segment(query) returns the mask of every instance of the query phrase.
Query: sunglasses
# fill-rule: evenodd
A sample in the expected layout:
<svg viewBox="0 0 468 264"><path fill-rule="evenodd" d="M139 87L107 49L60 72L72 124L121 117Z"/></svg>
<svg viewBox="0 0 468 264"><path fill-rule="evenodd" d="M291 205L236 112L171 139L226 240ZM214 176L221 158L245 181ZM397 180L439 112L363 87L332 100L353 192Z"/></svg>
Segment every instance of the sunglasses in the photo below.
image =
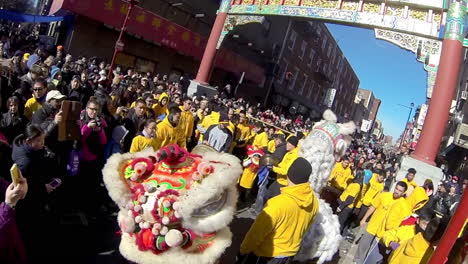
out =
<svg viewBox="0 0 468 264"><path fill-rule="evenodd" d="M33 88L33 91L39 91L44 90L44 88Z"/></svg>

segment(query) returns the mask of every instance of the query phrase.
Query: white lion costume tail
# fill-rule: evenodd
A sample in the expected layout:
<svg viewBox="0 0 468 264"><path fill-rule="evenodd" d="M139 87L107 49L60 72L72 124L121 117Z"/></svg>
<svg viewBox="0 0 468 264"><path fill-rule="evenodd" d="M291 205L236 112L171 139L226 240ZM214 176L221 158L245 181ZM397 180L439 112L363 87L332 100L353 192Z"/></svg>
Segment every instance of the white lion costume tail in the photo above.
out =
<svg viewBox="0 0 468 264"><path fill-rule="evenodd" d="M326 110L323 115L324 120L316 124L308 137L303 140L299 151L299 155L309 161L312 166L312 172L309 179L312 188L318 195L327 182L335 163L335 159L344 155L351 142L349 135L353 133L355 129L353 121L342 124L337 123L337 116L330 110ZM319 211L314 222L310 227L307 233L304 235L300 250L294 259L301 261L306 261L314 258L318 258L318 264L331 260L333 256L337 251L342 238L340 234L340 227L337 216L333 214L331 207L323 200L319 199L320 206Z"/></svg>

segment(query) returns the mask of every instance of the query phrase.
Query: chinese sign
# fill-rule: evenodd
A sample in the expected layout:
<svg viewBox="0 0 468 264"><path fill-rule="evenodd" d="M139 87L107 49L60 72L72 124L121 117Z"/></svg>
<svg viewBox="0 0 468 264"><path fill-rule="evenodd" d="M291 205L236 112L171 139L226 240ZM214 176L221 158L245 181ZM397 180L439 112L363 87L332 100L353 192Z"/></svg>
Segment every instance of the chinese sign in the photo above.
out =
<svg viewBox="0 0 468 264"><path fill-rule="evenodd" d="M127 26L126 31L150 41L172 48L185 55L193 57L199 61L202 57L207 41L208 40L197 33L168 20L136 5L132 11L130 19ZM128 10L128 3L121 0L60 0L54 2L51 9L56 11L61 8L103 23L111 26L120 29L122 25ZM265 77L265 73L264 69L232 51L227 49L220 49L216 59L215 66L227 71L246 72L246 78L261 84Z"/></svg>

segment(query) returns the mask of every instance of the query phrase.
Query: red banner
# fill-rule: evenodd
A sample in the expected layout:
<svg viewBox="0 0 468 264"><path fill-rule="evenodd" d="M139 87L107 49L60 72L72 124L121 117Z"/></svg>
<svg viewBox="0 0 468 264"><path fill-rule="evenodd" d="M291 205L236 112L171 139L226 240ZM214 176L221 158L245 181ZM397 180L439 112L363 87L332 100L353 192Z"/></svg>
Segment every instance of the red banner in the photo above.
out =
<svg viewBox="0 0 468 264"><path fill-rule="evenodd" d="M192 31L144 9L140 7L135 6L132 12L126 31L130 33L177 50L182 53L200 60L203 54L207 39ZM128 3L121 0L55 0L51 9L51 14L62 8L81 15L114 27L120 29L125 18L128 8ZM265 74L264 69L235 53L230 50L225 49L221 49L216 62L215 66L223 69L227 71L246 72L246 78L258 83L262 82Z"/></svg>

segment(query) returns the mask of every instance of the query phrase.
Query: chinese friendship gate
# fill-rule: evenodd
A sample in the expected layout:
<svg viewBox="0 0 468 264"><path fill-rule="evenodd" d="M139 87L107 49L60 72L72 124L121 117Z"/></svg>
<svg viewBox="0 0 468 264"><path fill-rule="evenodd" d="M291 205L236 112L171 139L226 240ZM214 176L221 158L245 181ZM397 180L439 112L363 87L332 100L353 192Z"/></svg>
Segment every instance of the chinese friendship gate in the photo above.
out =
<svg viewBox="0 0 468 264"><path fill-rule="evenodd" d="M430 165L435 165L435 159L439 149L439 143L443 136L448 119L449 111L456 86L462 58L462 54L465 31L465 23L467 0L361 0L357 1L337 0L222 0L195 80L202 85L208 83L209 76L215 58L216 50L220 48L224 37L236 26L251 23L262 23L265 16L288 16L341 24L353 25L359 27L374 28L376 38L383 39L415 53L418 61L422 62L427 73L427 97L431 98L428 112L422 132L413 157Z"/></svg>
<svg viewBox="0 0 468 264"><path fill-rule="evenodd" d="M418 61L422 62L427 73L427 96L430 100L429 108L418 144L412 158L429 165L435 165L435 159L439 150L439 145L444 134L453 97L456 88L463 55L463 46L465 42L465 23L467 8L467 0L314 0L222 0L209 38L202 59L195 81L201 84L207 84L217 49L219 49L225 36L236 26L251 23L262 23L265 16L288 16L363 27L374 29L376 38L388 41L415 53ZM465 221L468 208L468 198L466 192L453 219L436 252L432 258L430 263L443 263Z"/></svg>

